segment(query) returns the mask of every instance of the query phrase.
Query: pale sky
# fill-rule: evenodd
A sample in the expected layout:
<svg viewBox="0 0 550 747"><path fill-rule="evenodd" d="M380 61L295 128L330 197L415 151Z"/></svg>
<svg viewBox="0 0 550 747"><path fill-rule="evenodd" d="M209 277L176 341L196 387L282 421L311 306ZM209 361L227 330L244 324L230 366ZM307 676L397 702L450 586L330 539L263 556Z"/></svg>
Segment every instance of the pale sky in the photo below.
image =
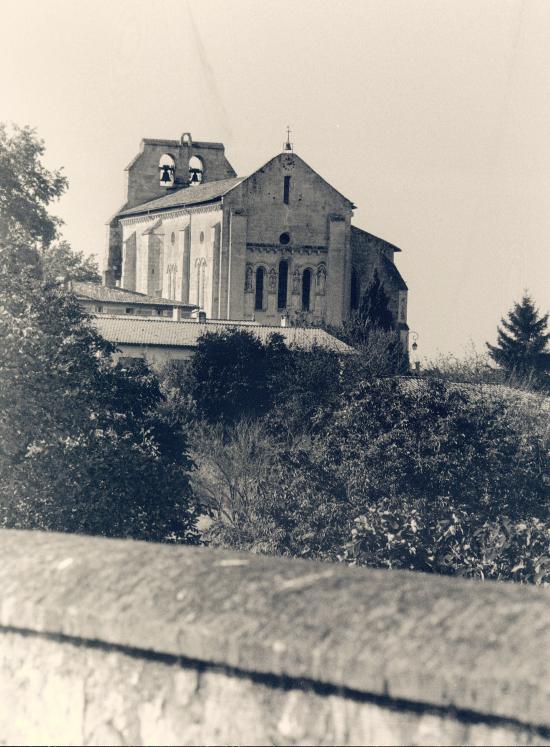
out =
<svg viewBox="0 0 550 747"><path fill-rule="evenodd" d="M396 261L409 287L409 325L418 333L419 353L432 358L440 351L462 354L471 341L481 350L485 340L494 340L499 319L527 288L543 312L549 310L550 264L550 0L239 0L87 0L0 0L0 120L34 126L47 145L46 165L63 166L71 187L53 211L65 220L64 235L76 249L103 256L106 222L123 202L123 169L138 151L141 138L177 138L188 130L196 140L224 141L229 160L239 175L251 173L280 150L289 123L296 152L358 206L353 223L403 248Z"/></svg>

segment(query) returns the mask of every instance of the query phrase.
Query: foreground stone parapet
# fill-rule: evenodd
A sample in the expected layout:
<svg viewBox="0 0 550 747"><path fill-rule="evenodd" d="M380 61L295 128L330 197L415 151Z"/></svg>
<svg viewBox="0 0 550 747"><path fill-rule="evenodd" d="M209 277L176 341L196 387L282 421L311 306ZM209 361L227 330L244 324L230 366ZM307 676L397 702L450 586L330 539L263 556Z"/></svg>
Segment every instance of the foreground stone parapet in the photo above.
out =
<svg viewBox="0 0 550 747"><path fill-rule="evenodd" d="M352 569L337 565L251 556L205 549L32 532L1 531L0 540L0 741L10 744L550 744L550 598L548 591L509 584L483 583L413 573Z"/></svg>

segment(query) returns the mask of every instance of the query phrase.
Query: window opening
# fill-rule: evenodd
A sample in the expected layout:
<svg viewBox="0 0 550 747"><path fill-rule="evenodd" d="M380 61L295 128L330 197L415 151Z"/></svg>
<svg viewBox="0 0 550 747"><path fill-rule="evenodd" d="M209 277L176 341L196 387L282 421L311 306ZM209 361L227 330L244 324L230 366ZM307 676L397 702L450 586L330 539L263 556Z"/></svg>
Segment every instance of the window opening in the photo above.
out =
<svg viewBox="0 0 550 747"><path fill-rule="evenodd" d="M160 186L168 188L173 187L175 182L175 162L172 156L168 154L163 154L159 161L159 180Z"/></svg>
<svg viewBox="0 0 550 747"><path fill-rule="evenodd" d="M306 269L303 273L302 280L302 311L310 311L310 306L311 284L312 273L310 269Z"/></svg>
<svg viewBox="0 0 550 747"><path fill-rule="evenodd" d="M196 156L192 156L189 161L189 180L191 187L199 184L203 181L204 168L202 160Z"/></svg>
<svg viewBox="0 0 550 747"><path fill-rule="evenodd" d="M255 295L255 310L261 311L263 308L264 279L265 273L264 268L260 267L256 270Z"/></svg>
<svg viewBox="0 0 550 747"><path fill-rule="evenodd" d="M284 232L280 235L279 240L281 245L288 245L290 241L290 236L288 232Z"/></svg>
<svg viewBox="0 0 550 747"><path fill-rule="evenodd" d="M289 204L290 190L290 185L291 177L289 176L285 176L284 179L284 188L283 199L285 204Z"/></svg>
<svg viewBox="0 0 550 747"><path fill-rule="evenodd" d="M278 291L278 309L285 309L287 305L288 274L288 264L286 260L282 260L279 264Z"/></svg>

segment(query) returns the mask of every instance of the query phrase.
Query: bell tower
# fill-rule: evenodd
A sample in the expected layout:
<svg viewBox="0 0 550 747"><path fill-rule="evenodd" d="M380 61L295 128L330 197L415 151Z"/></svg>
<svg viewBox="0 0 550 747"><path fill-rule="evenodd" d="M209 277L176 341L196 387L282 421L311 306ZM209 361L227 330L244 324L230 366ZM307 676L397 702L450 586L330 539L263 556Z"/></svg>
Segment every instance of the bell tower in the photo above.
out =
<svg viewBox="0 0 550 747"><path fill-rule="evenodd" d="M118 216L120 212L164 196L172 191L196 187L202 183L235 177L236 173L226 157L223 143L199 141L193 141L191 133L186 132L177 140L153 139L142 139L140 151L126 168L126 201L108 223L108 236L104 264L104 283L113 287L121 277L122 255L122 234Z"/></svg>

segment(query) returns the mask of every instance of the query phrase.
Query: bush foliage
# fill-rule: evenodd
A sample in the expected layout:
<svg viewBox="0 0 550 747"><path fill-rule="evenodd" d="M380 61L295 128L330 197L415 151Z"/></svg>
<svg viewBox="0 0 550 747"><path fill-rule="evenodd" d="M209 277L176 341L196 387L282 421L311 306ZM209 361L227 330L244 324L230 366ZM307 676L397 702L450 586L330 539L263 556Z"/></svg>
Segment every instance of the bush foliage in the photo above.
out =
<svg viewBox="0 0 550 747"><path fill-rule="evenodd" d="M182 430L163 407L163 399L157 378L144 366L127 370L112 366L110 355L114 347L100 338L87 321L76 301L53 286L23 276L17 279L3 274L0 278L0 338L3 344L0 365L0 526L40 529L162 540L177 539L194 540L195 507L190 495L188 474L191 467Z"/></svg>
<svg viewBox="0 0 550 747"><path fill-rule="evenodd" d="M310 418L316 427L273 428L289 416L286 408L300 393L287 363L284 368L292 385L285 400L274 399L270 413L253 421L239 422L218 431L215 441L197 439L193 444L199 468L194 478L196 492L206 503L203 476L209 475L210 512L213 520L203 539L216 545L298 557L309 557L382 567L538 583L548 582L550 550L550 480L550 437L545 400L504 386L458 384L447 381L368 377L355 360L331 371L330 395L316 397ZM315 370L329 370L312 357L295 365L307 381L316 381ZM314 393L305 388L303 404Z"/></svg>
<svg viewBox="0 0 550 747"><path fill-rule="evenodd" d="M65 244L52 245L61 222L48 213L49 204L66 190L66 179L59 171L50 172L40 163L45 147L30 128L9 130L0 125L0 527L54 530L171 541L195 541L197 508L188 483L192 466L183 429L167 406L156 377L145 366L128 370L112 365L113 346L98 335L74 297L66 294L53 280L57 274L94 279L95 266Z"/></svg>

